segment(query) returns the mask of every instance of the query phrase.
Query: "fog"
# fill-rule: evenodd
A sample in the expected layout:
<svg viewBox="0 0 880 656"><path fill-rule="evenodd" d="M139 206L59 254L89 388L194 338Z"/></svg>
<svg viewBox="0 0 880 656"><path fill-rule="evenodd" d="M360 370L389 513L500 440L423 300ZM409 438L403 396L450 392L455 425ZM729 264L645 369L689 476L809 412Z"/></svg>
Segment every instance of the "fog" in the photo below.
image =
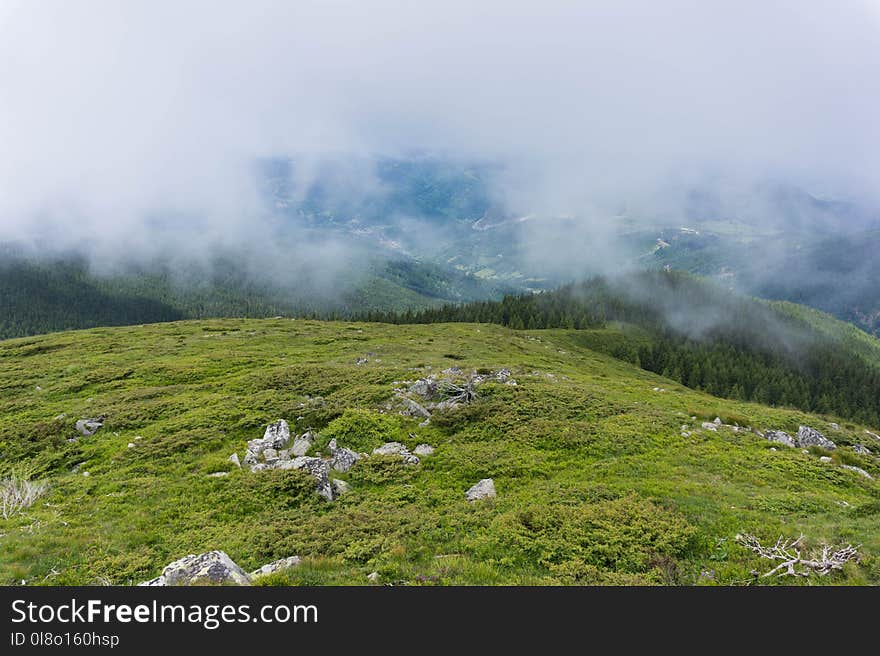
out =
<svg viewBox="0 0 880 656"><path fill-rule="evenodd" d="M735 197L762 180L786 181L820 195L874 206L880 202L880 8L877 1L720 1L514 2L266 1L85 2L2 0L0 14L0 240L83 251L104 262L174 256L205 260L214 248L239 248L259 268L285 259L277 250L278 218L267 203L254 163L264 158L296 159L296 188L304 190L322 173L322 162L420 154L503 163L504 174L493 181L495 201L508 212L574 216L567 229L599 246L614 230L621 205L635 216L675 216L684 210L682 189L709 183ZM294 240L300 265L326 269L328 280L355 255L347 244L315 240L304 230ZM538 228L525 233L535 267L566 262L558 247L570 235ZM370 166L352 166L335 186L343 205L378 187Z"/></svg>

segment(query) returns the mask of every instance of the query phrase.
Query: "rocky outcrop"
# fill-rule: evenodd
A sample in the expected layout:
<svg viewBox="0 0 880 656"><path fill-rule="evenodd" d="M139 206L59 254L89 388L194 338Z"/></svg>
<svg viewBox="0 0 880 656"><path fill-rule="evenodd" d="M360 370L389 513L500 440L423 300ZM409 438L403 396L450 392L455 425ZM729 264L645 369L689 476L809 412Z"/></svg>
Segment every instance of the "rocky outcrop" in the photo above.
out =
<svg viewBox="0 0 880 656"><path fill-rule="evenodd" d="M282 419L267 426L263 438L259 439L251 440L247 443L247 452L244 459L244 463L248 465L256 465L259 461L260 457L268 448L276 451L285 447L290 439L290 431L288 423Z"/></svg>
<svg viewBox="0 0 880 656"><path fill-rule="evenodd" d="M312 431L307 431L307 432L296 438L293 443L290 452L294 457L305 456L310 448L316 437L315 433Z"/></svg>
<svg viewBox="0 0 880 656"><path fill-rule="evenodd" d="M489 478L487 479L483 479L471 487L465 494L467 501L472 502L489 498L493 498L497 496L493 479Z"/></svg>
<svg viewBox="0 0 880 656"><path fill-rule="evenodd" d="M102 416L95 418L86 418L78 420L75 425L75 428L82 436L87 437L93 435L102 427L106 418Z"/></svg>
<svg viewBox="0 0 880 656"><path fill-rule="evenodd" d="M138 585L142 586L168 586L201 584L224 585L250 585L250 578L224 551L211 551L197 555L189 555L171 563L165 567L161 576Z"/></svg>
<svg viewBox="0 0 880 656"><path fill-rule="evenodd" d="M798 447L805 448L813 446L831 450L836 448L835 443L826 437L819 431L810 427L800 425L795 442Z"/></svg>
<svg viewBox="0 0 880 656"><path fill-rule="evenodd" d="M777 443L793 448L796 446L795 441L790 435L783 431L777 430L767 430L764 434L765 439L772 442Z"/></svg>
<svg viewBox="0 0 880 656"><path fill-rule="evenodd" d="M295 567L301 563L301 558L297 556L293 556L280 559L267 564L252 572L248 575L251 579Z"/></svg>
<svg viewBox="0 0 880 656"><path fill-rule="evenodd" d="M420 460L417 456L413 455L406 446L398 442L389 442L373 450L372 455L399 455L405 464L419 464Z"/></svg>
<svg viewBox="0 0 880 656"><path fill-rule="evenodd" d="M281 559L265 565L248 575L224 551L211 551L206 553L188 555L167 565L159 577L137 584L141 586L176 586L199 585L232 585L243 586L250 585L253 577L264 575L299 565L302 560L297 556Z"/></svg>

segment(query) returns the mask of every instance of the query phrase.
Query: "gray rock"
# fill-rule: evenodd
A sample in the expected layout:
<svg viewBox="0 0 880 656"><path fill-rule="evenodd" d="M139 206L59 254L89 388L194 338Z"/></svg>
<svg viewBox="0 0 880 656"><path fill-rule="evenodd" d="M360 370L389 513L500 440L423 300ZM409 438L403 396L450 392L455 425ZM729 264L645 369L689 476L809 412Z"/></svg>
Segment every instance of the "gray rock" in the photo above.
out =
<svg viewBox="0 0 880 656"><path fill-rule="evenodd" d="M430 418L430 412L423 406L411 399L403 397L403 402L406 409L401 413L408 416L426 418Z"/></svg>
<svg viewBox="0 0 880 656"><path fill-rule="evenodd" d="M250 578L254 578L265 575L292 568L298 566L301 562L301 558L297 556L290 556L292 557L283 558L264 565L258 569L249 574Z"/></svg>
<svg viewBox="0 0 880 656"><path fill-rule="evenodd" d="M367 575L367 579L371 582L375 583L379 581L380 577L380 575L375 571L374 571Z"/></svg>
<svg viewBox="0 0 880 656"><path fill-rule="evenodd" d="M337 497L345 494L351 491L351 485L347 482L340 479L331 479L331 483L333 487Z"/></svg>
<svg viewBox="0 0 880 656"><path fill-rule="evenodd" d="M715 432L717 432L717 425L711 422L702 422L701 427L704 429L709 430Z"/></svg>
<svg viewBox="0 0 880 656"><path fill-rule="evenodd" d="M468 490L465 495L468 502L497 497L493 479L482 479Z"/></svg>
<svg viewBox="0 0 880 656"><path fill-rule="evenodd" d="M204 584L223 585L250 585L250 578L224 551L212 551L203 554L186 556L167 565L159 577L140 584L142 586L166 586Z"/></svg>
<svg viewBox="0 0 880 656"><path fill-rule="evenodd" d="M869 479L874 479L868 472L861 468L855 466L847 465L841 465L842 468L857 473L862 476Z"/></svg>
<svg viewBox="0 0 880 656"><path fill-rule="evenodd" d="M228 459L228 461L234 465L239 468L241 468L241 463L237 454L238 453L233 453Z"/></svg>
<svg viewBox="0 0 880 656"><path fill-rule="evenodd" d="M719 416L714 419L714 424L719 425L719 426L722 425L722 421Z"/></svg>
<svg viewBox="0 0 880 656"><path fill-rule="evenodd" d="M414 449L413 453L418 456L428 456L433 455L435 450L433 446L426 444L419 444Z"/></svg>
<svg viewBox="0 0 880 656"><path fill-rule="evenodd" d="M311 431L309 431L296 438L289 452L295 457L305 456L317 435Z"/></svg>
<svg viewBox="0 0 880 656"><path fill-rule="evenodd" d="M819 461L823 463L828 463L832 462L832 458L827 456L820 456Z"/></svg>
<svg viewBox="0 0 880 656"><path fill-rule="evenodd" d="M804 448L814 446L832 450L836 448L835 443L827 438L820 432L812 428L805 426L800 426L798 432L796 440L797 445Z"/></svg>
<svg viewBox="0 0 880 656"><path fill-rule="evenodd" d="M769 430L764 433L764 438L772 442L782 444L788 447L795 447L796 445L794 440L790 435L783 431L777 430Z"/></svg>
<svg viewBox="0 0 880 656"><path fill-rule="evenodd" d="M335 440L332 440L329 446L331 458L331 468L342 473L349 471L354 464L362 457L351 449L337 447Z"/></svg>
<svg viewBox="0 0 880 656"><path fill-rule="evenodd" d="M290 438L290 431L288 423L282 419L269 425L266 429L263 439L268 444L265 446L277 449L285 448Z"/></svg>
<svg viewBox="0 0 880 656"><path fill-rule="evenodd" d="M839 424L838 424L834 422L830 422L829 425L830 428L834 430L839 430L840 428Z"/></svg>
<svg viewBox="0 0 880 656"><path fill-rule="evenodd" d="M873 453L867 447L861 444L856 444L858 445L853 446L853 451L858 454L863 455L870 455Z"/></svg>
<svg viewBox="0 0 880 656"><path fill-rule="evenodd" d="M75 425L75 428L81 435L86 437L94 435L103 425L104 421L104 417L99 417L97 418L87 418L78 420Z"/></svg>
<svg viewBox="0 0 880 656"><path fill-rule="evenodd" d="M216 472L209 474L208 473L208 477L216 478L220 478L225 477L229 475L229 472L225 471L218 471L220 472Z"/></svg>
<svg viewBox="0 0 880 656"><path fill-rule="evenodd" d="M329 479L330 466L328 462L319 457L310 457L302 456L289 461L283 461L279 464L281 469L297 469L305 471L313 477L317 484L317 492L329 501L335 500L336 496L335 490Z"/></svg>
<svg viewBox="0 0 880 656"><path fill-rule="evenodd" d="M419 464L420 460L419 458L411 453L406 446L398 442L389 442L373 450L373 455L398 455L401 457L405 464Z"/></svg>
<svg viewBox="0 0 880 656"><path fill-rule="evenodd" d="M262 471L263 471L269 468L265 463L258 463L250 466L250 470L252 473L256 473Z"/></svg>
<svg viewBox="0 0 880 656"><path fill-rule="evenodd" d="M438 384L435 375L418 380L408 388L409 393L417 395L424 399L429 400L435 398L438 392Z"/></svg>

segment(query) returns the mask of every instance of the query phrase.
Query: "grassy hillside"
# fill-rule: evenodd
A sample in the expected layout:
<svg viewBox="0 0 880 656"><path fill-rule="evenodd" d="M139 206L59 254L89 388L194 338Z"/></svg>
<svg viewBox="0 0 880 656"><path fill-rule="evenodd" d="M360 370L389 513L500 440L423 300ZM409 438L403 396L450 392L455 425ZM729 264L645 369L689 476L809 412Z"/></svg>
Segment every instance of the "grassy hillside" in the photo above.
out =
<svg viewBox="0 0 880 656"><path fill-rule="evenodd" d="M365 584L369 573L378 571L380 583L419 584L673 583L742 584L772 567L733 542L737 533L752 533L766 542L803 533L808 544L848 542L861 545L862 561L821 579L759 579L761 583L880 583L880 460L851 449L862 442L877 454L880 443L847 418L811 416L802 412L714 398L590 349L591 341L623 340L616 329L516 331L488 324L393 325L272 320L213 320L91 330L0 342L0 474L16 470L50 482L49 492L25 513L0 521L0 583L60 584L135 583L158 575L165 564L186 554L221 548L247 570L288 555L303 555L305 564L268 582L303 584ZM315 494L313 481L298 471L236 469L226 459L280 417L298 434L310 427L365 451L386 441L434 445L436 452L411 466L391 457L369 457L344 474L352 490L332 503ZM518 384L485 383L472 404L436 414L425 428L387 407L400 383L454 366L467 370L509 368ZM795 431L801 423L815 427L839 444L835 451L788 449L745 431L701 429L700 423L718 416L728 424ZM487 476L494 479L498 498L469 504L463 493ZM72 441L76 419L106 414L106 425L94 435ZM874 480L842 468L842 463L862 467Z"/></svg>

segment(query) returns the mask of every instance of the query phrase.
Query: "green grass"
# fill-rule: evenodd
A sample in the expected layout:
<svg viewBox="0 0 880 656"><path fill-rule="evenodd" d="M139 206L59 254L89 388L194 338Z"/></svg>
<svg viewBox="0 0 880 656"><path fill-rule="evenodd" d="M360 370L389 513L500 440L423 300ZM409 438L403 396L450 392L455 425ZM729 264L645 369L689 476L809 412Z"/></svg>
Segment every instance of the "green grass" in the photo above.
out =
<svg viewBox="0 0 880 656"><path fill-rule="evenodd" d="M765 540L804 533L811 544L843 541L861 545L863 562L821 579L764 579L760 582L880 584L880 484L837 466L854 463L880 478L878 459L854 454L848 447L863 442L878 451L862 427L845 420L711 397L589 349L598 340L626 341L608 331L512 331L498 326L465 324L394 326L288 320L214 320L80 331L0 342L0 476L15 465L51 483L50 491L25 513L0 522L0 583L58 584L135 583L158 575L165 564L186 554L221 548L248 571L279 557L302 555L302 567L264 579L265 584L364 584L374 570L382 583L422 585L465 584L738 584L754 580L750 571L771 569L732 542L736 533L753 533ZM277 418L286 418L297 433L311 426L358 450L384 440L436 446L436 454L408 467L393 458L370 458L343 475L353 490L331 504L313 492L312 482L297 472L232 470L226 460ZM436 416L426 428L387 409L397 382L449 367L511 369L519 385L485 384L474 404ZM833 463L820 463L818 454L780 448L747 433L697 431L682 438L680 428L717 417L744 425L795 431L801 422L814 426L841 445ZM463 493L480 478L493 477L499 497L487 502L467 504ZM96 435L70 443L76 418L106 414L106 424ZM208 473L230 470L226 478L209 478Z"/></svg>

